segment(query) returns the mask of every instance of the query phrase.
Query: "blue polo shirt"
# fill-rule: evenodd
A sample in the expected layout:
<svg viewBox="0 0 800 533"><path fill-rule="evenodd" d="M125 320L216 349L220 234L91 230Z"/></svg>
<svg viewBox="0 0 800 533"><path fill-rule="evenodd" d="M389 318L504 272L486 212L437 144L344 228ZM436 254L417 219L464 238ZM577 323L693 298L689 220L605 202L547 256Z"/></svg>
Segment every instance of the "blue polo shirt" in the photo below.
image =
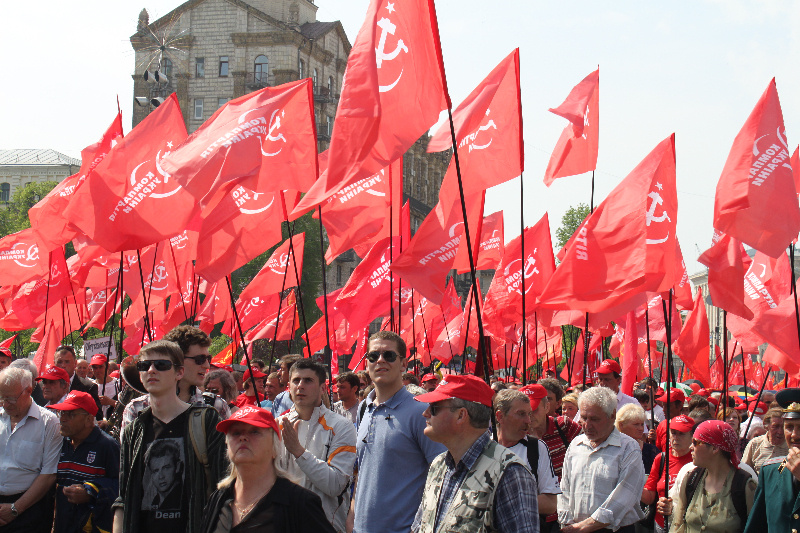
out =
<svg viewBox="0 0 800 533"><path fill-rule="evenodd" d="M430 463L438 455L447 450L443 445L433 442L423 434L426 423L422 414L427 407L426 403L417 402L405 388L401 388L392 398L376 407L374 403L376 391L372 391L365 400L367 407L358 426L357 451L358 477L355 496L354 519L354 533L405 533L409 531L420 503Z"/></svg>

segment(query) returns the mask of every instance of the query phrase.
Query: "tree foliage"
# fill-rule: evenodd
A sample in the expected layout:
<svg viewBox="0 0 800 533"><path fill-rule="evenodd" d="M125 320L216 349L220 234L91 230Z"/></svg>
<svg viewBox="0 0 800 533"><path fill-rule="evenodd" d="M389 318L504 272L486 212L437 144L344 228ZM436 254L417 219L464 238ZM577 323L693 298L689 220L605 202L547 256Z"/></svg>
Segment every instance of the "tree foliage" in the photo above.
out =
<svg viewBox="0 0 800 533"><path fill-rule="evenodd" d="M561 226L557 229L555 234L557 239L556 248L561 249L568 242L570 238L589 214L590 210L588 204L581 203L576 206L570 207L563 216L561 222Z"/></svg>

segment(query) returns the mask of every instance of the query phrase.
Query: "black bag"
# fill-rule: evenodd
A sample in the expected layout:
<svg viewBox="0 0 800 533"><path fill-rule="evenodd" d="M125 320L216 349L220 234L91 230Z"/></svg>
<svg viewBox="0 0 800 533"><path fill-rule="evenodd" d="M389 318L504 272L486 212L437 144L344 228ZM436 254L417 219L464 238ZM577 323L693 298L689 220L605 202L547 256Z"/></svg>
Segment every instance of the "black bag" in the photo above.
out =
<svg viewBox="0 0 800 533"><path fill-rule="evenodd" d="M655 517L657 512L656 510L658 499L658 494L656 494L656 498L654 502L646 507L645 512L645 517L639 521L639 524L648 529L653 530L655 525ZM665 452L661 452L658 457L660 462L659 471L659 479L664 471L666 456Z"/></svg>

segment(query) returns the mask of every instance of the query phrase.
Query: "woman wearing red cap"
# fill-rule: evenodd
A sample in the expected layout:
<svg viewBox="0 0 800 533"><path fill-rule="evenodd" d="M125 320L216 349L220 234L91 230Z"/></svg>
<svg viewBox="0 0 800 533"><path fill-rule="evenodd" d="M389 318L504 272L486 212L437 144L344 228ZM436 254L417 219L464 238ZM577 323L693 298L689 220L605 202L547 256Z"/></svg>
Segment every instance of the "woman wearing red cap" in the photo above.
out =
<svg viewBox="0 0 800 533"><path fill-rule="evenodd" d="M674 491L674 512L667 504L665 514L673 511L671 532L692 533L731 533L743 531L749 512L752 507L757 483L747 472L739 468L738 436L725 421L709 420L699 424L694 433L691 449L695 468L678 477Z"/></svg>
<svg viewBox="0 0 800 533"><path fill-rule="evenodd" d="M281 456L282 445L278 425L271 413L264 409L247 404L238 410L228 419L217 424L217 430L226 434L227 453L231 464L229 475L218 484L218 489L211 497L204 514L203 533L222 533L260 531L258 533L283 532L333 533L334 529L326 519L319 496L289 481L275 463L275 459Z"/></svg>

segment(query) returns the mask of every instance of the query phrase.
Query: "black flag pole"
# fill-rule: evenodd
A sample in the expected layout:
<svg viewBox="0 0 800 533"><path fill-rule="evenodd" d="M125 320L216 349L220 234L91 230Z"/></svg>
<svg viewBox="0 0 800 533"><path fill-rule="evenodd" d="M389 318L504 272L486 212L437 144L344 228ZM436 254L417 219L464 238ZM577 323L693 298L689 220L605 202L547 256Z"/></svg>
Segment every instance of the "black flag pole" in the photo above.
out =
<svg viewBox="0 0 800 533"><path fill-rule="evenodd" d="M233 292L230 275L225 277L229 293L235 321L239 334L244 356L256 398L256 406L260 405L261 401L256 384L250 358L247 352L247 347L244 334L236 306L236 299Z"/></svg>

